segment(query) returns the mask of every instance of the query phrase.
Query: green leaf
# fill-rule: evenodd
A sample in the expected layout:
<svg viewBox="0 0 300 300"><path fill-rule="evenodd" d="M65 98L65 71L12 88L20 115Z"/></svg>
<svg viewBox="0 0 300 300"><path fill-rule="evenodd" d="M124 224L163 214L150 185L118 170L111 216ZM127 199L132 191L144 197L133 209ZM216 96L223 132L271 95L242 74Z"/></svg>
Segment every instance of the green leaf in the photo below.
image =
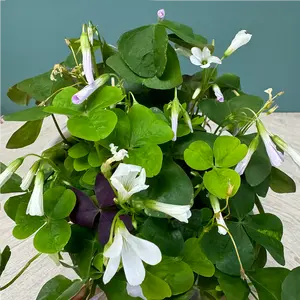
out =
<svg viewBox="0 0 300 300"><path fill-rule="evenodd" d="M113 86L105 86L100 89L99 89L94 93L93 93L88 102L88 110L92 110L96 108L105 108L120 102L125 96L122 91L121 88Z"/></svg>
<svg viewBox="0 0 300 300"><path fill-rule="evenodd" d="M121 57L119 53L109 57L106 62L107 65L111 68L118 74L127 81L129 82L138 83L142 83L143 79L135 74L126 64Z"/></svg>
<svg viewBox="0 0 300 300"><path fill-rule="evenodd" d="M86 155L85 157L81 157L81 158L74 159L73 166L75 170L75 171L79 172L82 171L89 169L91 167L88 162L88 158Z"/></svg>
<svg viewBox="0 0 300 300"><path fill-rule="evenodd" d="M146 190L135 195L146 200L154 200L160 202L171 204L180 205L187 205L192 203L193 199L193 186L189 178L183 170L174 162L166 158L163 162L163 166L160 173L156 176L147 180L147 184L149 184L149 188Z"/></svg>
<svg viewBox="0 0 300 300"><path fill-rule="evenodd" d="M163 158L163 154L159 146L158 146L154 144L147 144L137 148L129 149L128 153L129 157L125 158L124 162L130 164L138 165L142 167L146 170L147 177L151 177L155 176L160 172L162 164Z"/></svg>
<svg viewBox="0 0 300 300"><path fill-rule="evenodd" d="M95 148L94 147L90 153L89 152L88 158L88 162L91 167L97 167L101 166L103 162L104 162L111 156L111 152L108 150L104 148L100 149L98 154Z"/></svg>
<svg viewBox="0 0 300 300"><path fill-rule="evenodd" d="M145 239L150 241L159 247L161 251L164 255L173 256L179 256L183 249L184 245L184 241L180 230L173 228L171 224L166 219L148 218L141 227L140 232Z"/></svg>
<svg viewBox="0 0 300 300"><path fill-rule="evenodd" d="M281 299L284 300L297 300L298 297L299 299L300 291L300 284L299 286L300 278L300 267L297 267L290 272L284 280L282 284L282 288Z"/></svg>
<svg viewBox="0 0 300 300"><path fill-rule="evenodd" d="M80 240L82 241L77 241L78 244L78 242L83 243L80 250L75 253L70 253L70 256L74 265L76 266L76 271L78 274L82 279L82 280L86 280L90 278L91 267L93 258L95 254L95 253L100 246L98 240L94 237L90 238L85 236Z"/></svg>
<svg viewBox="0 0 300 300"><path fill-rule="evenodd" d="M286 174L280 170L274 167L272 167L271 172L271 177L270 186L273 191L277 193L294 193L296 190L296 185L293 179L291 178Z"/></svg>
<svg viewBox="0 0 300 300"><path fill-rule="evenodd" d="M84 284L82 281L76 280L72 281L62 275L57 275L44 284L37 297L36 300L68 300L70 299L78 293Z"/></svg>
<svg viewBox="0 0 300 300"><path fill-rule="evenodd" d="M14 173L6 183L0 188L0 192L1 194L17 192L22 192L22 189L20 188L21 182L21 177ZM1 173L5 170L7 166L1 162L0 163L0 173Z"/></svg>
<svg viewBox="0 0 300 300"><path fill-rule="evenodd" d="M128 115L122 110L118 108L113 109L113 111L117 116L118 117L118 121L112 133L103 141L101 141L101 145L102 145L107 148L109 148L109 144L113 143L116 145L118 145L119 149L125 149L129 148L129 145L131 137L131 127Z"/></svg>
<svg viewBox="0 0 300 300"><path fill-rule="evenodd" d="M103 253L100 253L96 254L93 260L93 266L98 270L103 273L105 271L103 270L104 264L103 265L104 258Z"/></svg>
<svg viewBox="0 0 300 300"><path fill-rule="evenodd" d="M16 225L13 230L13 236L18 239L24 239L30 236L38 230L45 222L43 217L35 216L31 216L26 214L26 211L28 203L29 197L28 197L26 202L24 198L22 199L18 206L16 213L15 218Z"/></svg>
<svg viewBox="0 0 300 300"><path fill-rule="evenodd" d="M152 266L148 266L147 269L151 274L160 278L166 282L170 287L173 295L177 295L183 293L187 291L192 287L194 280L194 275L192 269L184 262L177 259L179 258L164 257L162 261L158 265Z"/></svg>
<svg viewBox="0 0 300 300"><path fill-rule="evenodd" d="M168 124L158 118L151 110L144 106L139 104L134 104L131 108L128 114L131 126L132 134L131 133L130 147L138 147L147 144L151 143L156 144L161 144L171 140L173 137L173 132Z"/></svg>
<svg viewBox="0 0 300 300"><path fill-rule="evenodd" d="M231 240L228 234L224 236L219 234L217 228L214 228L207 233L205 233L200 243L203 250L207 256L209 260L211 260L221 272L231 275L237 276L240 275L240 266L237 258L235 249ZM238 223L226 222L228 228L232 235L237 247L243 266L245 270L250 270L253 264L255 257L255 252L252 244L248 236L241 225Z"/></svg>
<svg viewBox="0 0 300 300"><path fill-rule="evenodd" d="M251 212L254 206L255 198L255 191L246 182L242 181L242 182L239 189L235 195L229 200L229 204L231 215L241 220L250 212Z"/></svg>
<svg viewBox="0 0 300 300"><path fill-rule="evenodd" d="M2 250L4 251L0 252L0 277L3 272L9 260L11 255L11 251L9 246L7 246Z"/></svg>
<svg viewBox="0 0 300 300"><path fill-rule="evenodd" d="M218 169L216 168L212 170L205 173L203 178L203 182L206 189L212 194L216 196L221 199L226 199L227 197L227 192L230 184L233 188L231 196L234 196L240 187L241 179L238 173L233 170L224 168L222 169Z"/></svg>
<svg viewBox="0 0 300 300"><path fill-rule="evenodd" d="M55 187L48 189L44 194L44 205L45 215L50 218L60 220L58 219L63 219L69 216L75 206L76 202L76 197L73 191L62 186L55 186Z"/></svg>
<svg viewBox="0 0 300 300"><path fill-rule="evenodd" d="M103 284L103 280L99 280L98 283L100 287L105 293L107 299L112 300L121 300L119 299L126 300L137 300L137 298L132 297L128 295L127 290L126 288L127 284L125 277L120 274L116 274L107 284Z"/></svg>
<svg viewBox="0 0 300 300"><path fill-rule="evenodd" d="M68 155L72 158L77 159L75 158L80 158L86 156L89 152L89 145L84 142L79 142L71 147L68 151Z"/></svg>
<svg viewBox="0 0 300 300"><path fill-rule="evenodd" d="M200 140L206 142L212 149L215 140L218 136L209 133L203 132L194 132L193 134L179 138L174 145L172 149L173 156L179 159L183 159L184 157L184 152L189 146L192 143Z"/></svg>
<svg viewBox="0 0 300 300"><path fill-rule="evenodd" d="M71 231L70 226L66 220L51 220L40 229L37 233L34 238L34 247L39 251L43 253L49 253L47 254L55 253L62 250L67 243L71 235Z"/></svg>
<svg viewBox="0 0 300 300"><path fill-rule="evenodd" d="M45 108L44 107L44 111L52 113L62 114L69 115L77 115L84 111L84 104L74 104L72 101L72 96L78 92L78 91L79 90L74 87L66 87L60 92L55 96L51 104L53 106L49 106Z"/></svg>
<svg viewBox="0 0 300 300"><path fill-rule="evenodd" d="M97 141L106 138L113 130L117 122L117 117L115 113L109 110L100 109L96 108L88 113L88 116L73 116L68 120L67 125L68 129L72 135L90 141Z"/></svg>
<svg viewBox="0 0 300 300"><path fill-rule="evenodd" d="M160 25L161 24L169 29L173 32L179 37L186 42L195 46L202 48L207 44L207 40L203 37L194 33L191 27L188 26L180 23L167 20L164 20L160 21Z"/></svg>
<svg viewBox="0 0 300 300"><path fill-rule="evenodd" d="M213 152L211 148L206 142L202 141L196 141L192 143L191 143L188 148L184 151L184 159L187 164L187 165L196 170L206 170L212 167L213 167Z"/></svg>
<svg viewBox="0 0 300 300"><path fill-rule="evenodd" d="M168 44L168 37L165 28L156 23L155 25L151 25L140 27L125 33L121 36L118 42L118 49L122 58L132 71L142 77L152 77L156 75L161 76L165 68L167 61L166 53Z"/></svg>
<svg viewBox="0 0 300 300"><path fill-rule="evenodd" d="M259 300L281 300L281 287L283 282L287 276L290 270L283 268L274 267L272 268L257 269L255 272L249 272L248 275L257 291Z"/></svg>
<svg viewBox="0 0 300 300"><path fill-rule="evenodd" d="M95 185L96 177L98 175L99 171L99 169L94 168L90 168L90 170L89 168L81 178L82 181L86 184L93 186Z"/></svg>
<svg viewBox="0 0 300 300"><path fill-rule="evenodd" d="M284 265L285 262L284 257L284 249L282 244L280 241L282 237L283 232L283 228L282 223L278 217L271 214L267 213L265 214L251 215L247 216L243 223L243 225L248 235L255 241L266 249L279 264Z"/></svg>
<svg viewBox="0 0 300 300"><path fill-rule="evenodd" d="M195 238L191 238L187 240L186 240L184 245L183 260L183 261L187 263L195 273L200 275L202 276L209 277L213 276L215 272L215 268L213 264L207 257L202 250L199 241L199 239Z"/></svg>
<svg viewBox="0 0 300 300"><path fill-rule="evenodd" d="M254 154L253 154L249 163L245 171L245 174L247 182L252 186L256 186L262 183L269 175L271 171L271 164L262 141L260 139L260 142L257 149ZM249 134L251 135L247 135L239 137L241 141L247 145L251 144L250 143L256 135L257 134Z"/></svg>
<svg viewBox="0 0 300 300"><path fill-rule="evenodd" d="M231 167L235 165L240 161L243 159L247 152L248 147L244 144L241 144L240 140L238 138L231 136L221 136L216 139L214 144L213 151L215 159L215 165L219 167Z"/></svg>
<svg viewBox="0 0 300 300"><path fill-rule="evenodd" d="M25 194L13 196L11 197L5 202L4 207L5 212L9 218L11 218L14 222L16 219L17 214L19 207L19 206L21 203L25 203L27 206L28 200L29 202L30 195L29 193L25 193Z"/></svg>
<svg viewBox="0 0 300 300"><path fill-rule="evenodd" d="M25 92L33 98L38 101L43 101L52 95L56 91L66 86L73 84L72 76L66 75L62 76L64 77L57 76L55 81L51 81L50 76L52 70L49 71L34 77L25 80L17 84L17 88L22 91Z"/></svg>
<svg viewBox="0 0 300 300"><path fill-rule="evenodd" d="M220 286L226 297L226 300L247 300L250 292L249 288L246 282L241 279L240 277L236 277L230 276L220 272L216 272L216 276L220 285Z"/></svg>
<svg viewBox="0 0 300 300"><path fill-rule="evenodd" d="M43 112L44 107L40 107L36 106L28 109L17 112L7 115L4 116L4 120L7 121L34 121L42 119L50 115L48 113Z"/></svg>
<svg viewBox="0 0 300 300"><path fill-rule="evenodd" d="M215 80L215 82L218 86L222 88L226 88L238 90L241 88L240 83L240 77L237 76L237 75L229 73L224 73L226 74L223 74Z"/></svg>
<svg viewBox="0 0 300 300"><path fill-rule="evenodd" d="M149 88L154 89L158 89L163 90L170 89L174 88L178 86L182 83L182 78L179 61L176 53L174 49L169 45L168 44L167 53L167 63L163 74L159 77L155 76L151 78L147 78L143 80L143 84Z"/></svg>
<svg viewBox="0 0 300 300"><path fill-rule="evenodd" d="M146 276L144 280L141 285L142 291L143 291L143 295L148 299L154 299L152 300L160 299L164 299L170 297L171 297L172 293L170 288L168 284L165 281L158 277L153 275L149 272L146 272Z"/></svg>
<svg viewBox="0 0 300 300"><path fill-rule="evenodd" d="M27 122L16 131L13 134L10 138L6 145L7 150L8 149L13 149L22 148L27 146L33 143L37 138L40 132L42 126L43 120L38 120L34 121L29 121Z"/></svg>
<svg viewBox="0 0 300 300"><path fill-rule="evenodd" d="M32 97L25 92L24 92L19 89L18 90L17 84L8 89L7 96L14 102L19 105L28 105L31 98Z"/></svg>

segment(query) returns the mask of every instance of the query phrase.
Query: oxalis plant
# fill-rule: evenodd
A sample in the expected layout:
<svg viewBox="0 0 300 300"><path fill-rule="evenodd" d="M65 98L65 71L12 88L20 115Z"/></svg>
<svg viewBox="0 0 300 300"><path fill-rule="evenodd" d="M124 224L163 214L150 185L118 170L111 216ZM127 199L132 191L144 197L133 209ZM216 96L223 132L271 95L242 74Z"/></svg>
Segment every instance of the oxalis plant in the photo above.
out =
<svg viewBox="0 0 300 300"><path fill-rule="evenodd" d="M9 89L8 95L12 101L25 106L34 98L36 106L3 117L5 121L27 121L8 139L7 148L12 149L24 147L34 142L38 137L44 118L51 117L61 138L41 154L30 153L11 162L7 167L2 164L0 183L2 193L21 192L9 198L4 205L5 212L15 223L12 235L19 240L33 236L33 244L37 253L12 280L2 286L1 290L8 289L37 258L48 255L58 264L74 270L79 277L74 281L61 275L54 277L41 288L36 299L98 299L101 289L108 299L216 299L241 300L250 297L261 300L284 299L299 299L300 268L289 270L283 267L265 267L268 252L280 266L285 264L282 241L283 227L278 216L265 212L259 197L266 197L269 188L278 193L295 193L295 182L278 168L287 154L300 166L300 156L279 137L268 131L261 120L262 113L271 114L276 110L275 100L281 93L273 96L272 89L266 90L266 101L242 91L239 77L228 72L218 77L217 70L219 65L230 61L230 57L236 50L250 41L251 35L244 30L238 32L221 58L213 55L215 46L187 26L165 19L165 10L159 10L157 23L136 28L123 34L115 47L106 43L92 23L83 25L80 38L65 40L71 55L48 72L20 82ZM182 75L178 55L182 55L194 65L195 75ZM37 159L22 179L15 173L29 155ZM2 273L10 256L9 246L2 251L0 269ZM66 116L66 128L60 127L55 119L57 114Z"/></svg>

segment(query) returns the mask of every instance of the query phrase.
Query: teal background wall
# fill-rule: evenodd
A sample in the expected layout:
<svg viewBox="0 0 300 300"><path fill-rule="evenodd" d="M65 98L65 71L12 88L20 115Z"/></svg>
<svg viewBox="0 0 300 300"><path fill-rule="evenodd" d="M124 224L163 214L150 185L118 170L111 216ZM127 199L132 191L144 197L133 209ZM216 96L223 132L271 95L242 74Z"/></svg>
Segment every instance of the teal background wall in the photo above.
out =
<svg viewBox="0 0 300 300"><path fill-rule="evenodd" d="M118 38L123 32L132 28L156 21L156 11L160 8L165 8L168 19L184 23L193 27L196 32L216 41L216 55L221 56L235 34L241 29L247 29L253 36L251 42L233 55L220 66L220 73L231 72L239 75L242 80L242 87L246 92L263 96L266 88L273 87L274 91L284 90L285 94L278 101L281 111L300 111L299 83L300 51L300 2L277 1L273 2L242 2L188 1L171 2L140 0L8 0L1 2L2 42L1 65L2 77L1 82L2 114L6 114L23 108L9 101L6 95L7 88L21 80L49 70L56 63L61 61L69 52L64 42L64 37L74 37L79 36L82 23L92 20L109 43L115 44ZM182 66L182 70L188 73L193 73L198 69L186 60Z"/></svg>

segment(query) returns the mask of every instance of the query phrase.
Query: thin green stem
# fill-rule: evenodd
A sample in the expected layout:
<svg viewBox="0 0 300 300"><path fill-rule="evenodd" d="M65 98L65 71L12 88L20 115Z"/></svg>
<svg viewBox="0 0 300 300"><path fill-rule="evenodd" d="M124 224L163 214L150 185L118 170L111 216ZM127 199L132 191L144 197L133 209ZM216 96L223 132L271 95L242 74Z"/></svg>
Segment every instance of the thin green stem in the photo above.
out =
<svg viewBox="0 0 300 300"><path fill-rule="evenodd" d="M57 129L59 134L63 140L66 144L70 144L69 143L65 137L60 129L60 128L56 119L54 115L55 114L51 114L51 116Z"/></svg>
<svg viewBox="0 0 300 300"><path fill-rule="evenodd" d="M7 288L17 280L26 270L42 253L39 253L37 254L26 263L26 264L20 271L17 275L6 284L4 286L0 287L0 291L1 291Z"/></svg>
<svg viewBox="0 0 300 300"><path fill-rule="evenodd" d="M264 214L265 212L260 200L257 195L255 198L255 204L260 214Z"/></svg>
<svg viewBox="0 0 300 300"><path fill-rule="evenodd" d="M246 280L246 275L242 264L238 249L233 237L229 230L229 229L224 226L220 224L217 224L217 226L219 226L225 229L227 232L231 240L237 256L240 267L240 272L242 279Z"/></svg>

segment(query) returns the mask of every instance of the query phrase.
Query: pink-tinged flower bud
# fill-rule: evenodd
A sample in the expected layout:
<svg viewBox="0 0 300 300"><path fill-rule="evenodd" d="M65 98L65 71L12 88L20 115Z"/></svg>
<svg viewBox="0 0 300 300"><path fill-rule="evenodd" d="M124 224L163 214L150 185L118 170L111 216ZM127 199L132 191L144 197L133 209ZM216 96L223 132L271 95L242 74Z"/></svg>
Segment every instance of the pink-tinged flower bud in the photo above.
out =
<svg viewBox="0 0 300 300"><path fill-rule="evenodd" d="M88 33L87 33L86 29L86 25L84 24L82 29L82 33L80 39L81 49L82 55L82 59L83 71L88 83L90 84L95 81L94 80L93 72L92 59L91 51Z"/></svg>
<svg viewBox="0 0 300 300"><path fill-rule="evenodd" d="M217 99L217 101L222 102L224 102L224 97L218 85L216 84L214 84L213 87L212 86L214 92Z"/></svg>
<svg viewBox="0 0 300 300"><path fill-rule="evenodd" d="M162 20L165 16L165 10L163 9L161 9L157 11L157 15L160 20Z"/></svg>
<svg viewBox="0 0 300 300"><path fill-rule="evenodd" d="M266 150L270 160L271 165L275 167L276 167L280 166L283 161L284 156L281 152L277 150L276 146L269 136L269 134L265 128L263 124L260 120L257 120L256 125L258 131L264 143L265 147Z"/></svg>
<svg viewBox="0 0 300 300"><path fill-rule="evenodd" d="M93 82L85 87L74 95L73 94L72 101L75 104L80 104L84 101L95 91L100 87L106 83L110 76L108 75L110 74L104 74L99 77Z"/></svg>

